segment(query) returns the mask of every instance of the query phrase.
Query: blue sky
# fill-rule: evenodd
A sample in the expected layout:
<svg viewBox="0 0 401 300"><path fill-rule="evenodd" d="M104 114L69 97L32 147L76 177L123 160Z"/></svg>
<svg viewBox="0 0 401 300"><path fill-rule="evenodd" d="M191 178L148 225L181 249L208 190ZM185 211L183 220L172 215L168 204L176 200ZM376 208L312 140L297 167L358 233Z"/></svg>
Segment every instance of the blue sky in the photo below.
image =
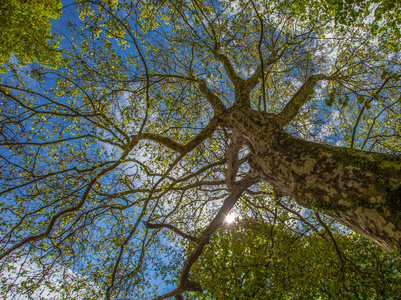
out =
<svg viewBox="0 0 401 300"><path fill-rule="evenodd" d="M197 90L190 87L183 89L183 95L168 90L168 85L153 88L150 92L149 108L155 113L147 115L143 89L145 63L141 55L145 56L152 73L163 72L188 76L189 68L184 64L190 60L201 79L209 75L208 81L221 96L227 106L233 102L233 89L219 63L200 60L211 58L198 52L191 61L191 46L173 49L178 43L167 39L172 27L162 26L159 31L140 35L140 26L149 20L143 20L132 26L136 29L137 38L126 37L131 47L123 49L112 37L105 43L105 30L99 35L99 39L90 40L96 34L90 24L84 30L80 29L83 24L70 2L63 2L65 9L63 15L54 25L54 31L65 36L60 47L71 51L70 74L65 68L41 74L47 79L42 83L32 80L31 85L34 92L47 90L49 94L34 98L31 93L25 93L26 98L32 97L40 109L56 109L67 114L75 114L73 110L63 106L67 104L80 112L91 114L91 99L100 100L96 110L106 110L108 119L101 119L107 126L98 126L96 117L88 116L67 117L57 116L38 121L34 117L28 119L20 133L29 132L29 137L18 134L19 142L37 143L47 136L46 130L58 129L52 136L53 139L70 139L78 132L84 137L63 142L58 146L38 147L37 152L28 154L21 153L17 156L4 149L2 153L12 161L31 166L35 161L36 168L46 173L46 168L63 169L70 165L70 160L74 161L76 169L70 171L72 180L55 176L36 186L38 190L44 189L53 191L55 199L62 194L66 202L56 208L61 210L63 205L69 206L70 197L76 200L83 195L88 183L111 164L107 160L115 161L124 156L124 147L132 134L149 128L158 133L176 135L177 140L196 134L212 116L211 108L204 106L198 97L192 96ZM92 186L98 190L85 210L108 201L110 194L122 190L127 192L127 197L115 197L113 201L121 205L130 201L146 202L145 198L128 193L133 188L151 188L161 175L147 176L139 164L146 162L151 172L158 172L157 166L164 172L176 155L151 143L142 143L123 158L128 160L106 174ZM288 126L288 131L302 138L320 141L334 145L348 145L353 121L361 106L359 102L343 107L337 102L331 108L324 104L330 89L323 85L316 88L313 101L304 107L301 113L309 122L300 119ZM269 112L278 112L288 99L288 95L299 88L303 74L297 64L307 59L306 48L294 49L299 61L291 62L292 51L283 56L281 64L271 72L267 87L270 98ZM106 218L93 223L88 217L88 232L115 241L127 237L142 207L131 206L116 218L109 210L105 211ZM70 247L78 254L84 254L83 264L71 264L72 270L80 274L89 263L112 264L99 256L105 253L113 256L115 249L107 249L99 239L93 247L85 247L78 243ZM193 160L198 162L198 166L206 165L208 159L216 159L225 151L220 149L212 153L213 144L206 144L205 148L191 154L183 162L180 170L171 172L170 176L180 176L196 169L189 162ZM149 278L159 271L154 268L159 263L169 264L170 254L180 254L179 248L172 248L174 239L167 238L167 231L163 231L159 240L165 249L160 255L160 261L149 261ZM248 53L238 50L237 69L245 77L260 62L256 59L247 61ZM191 229L199 227L195 220L196 214L191 212L197 210L202 211L202 205L194 201L195 209L190 209L181 225ZM139 224L130 246L134 252L143 241L148 241L143 225ZM170 290L174 287L158 279L151 279L150 284L158 283L160 293ZM125 253L122 258L128 265L142 254L136 253L132 255ZM166 52L153 51L145 47L160 42ZM57 96L57 85L69 85L65 95ZM157 62L174 57L175 65L164 64L165 70ZM169 203L159 207L155 206L154 211L168 212L171 207ZM32 195L32 210L43 197ZM35 194L27 187L21 187L19 196L29 192ZM170 193L165 201L178 198L179 193ZM29 127L37 121L40 130L30 131ZM277 38L277 27L272 27L271 39ZM41 71L34 65L24 68L36 72ZM191 111L200 111L193 120L189 118ZM257 31L245 38L257 40ZM143 120L148 117L148 125L140 129ZM170 122L174 125L164 130L163 124ZM361 126L368 126L369 113ZM219 205L214 205L208 212L214 213ZM93 166L84 177L77 176ZM197 33L206 35L199 24ZM155 249L150 247L151 251L144 256L148 259ZM13 180L3 180L6 186L11 185ZM374 107L368 112L377 111L382 107ZM167 180L160 185L165 189L168 184ZM74 195L68 195L69 190L75 190ZM208 193L201 191L199 199ZM221 203L221 197L216 197L216 203ZM28 156L31 161L21 163ZM222 140L216 133L215 141ZM202 156L206 150L212 154ZM154 287L146 287L150 291L154 291ZM91 140L87 135L97 136ZM310 69L315 69L317 65L311 65ZM351 92L345 90L341 96ZM166 280L173 278L169 273ZM255 93L254 102L259 99ZM144 220L152 213L146 213ZM37 159L39 153L44 157ZM350 102L356 97L351 95ZM45 220L38 217L36 221ZM325 70L323 63L320 69ZM84 244L85 238L79 241Z"/></svg>

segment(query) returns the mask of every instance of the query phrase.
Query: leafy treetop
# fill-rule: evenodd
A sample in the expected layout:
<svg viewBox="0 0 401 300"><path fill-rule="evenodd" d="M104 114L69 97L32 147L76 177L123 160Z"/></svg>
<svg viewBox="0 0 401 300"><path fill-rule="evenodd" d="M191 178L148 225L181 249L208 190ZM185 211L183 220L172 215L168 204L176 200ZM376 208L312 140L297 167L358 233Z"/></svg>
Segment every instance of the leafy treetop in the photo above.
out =
<svg viewBox="0 0 401 300"><path fill-rule="evenodd" d="M45 0L31 0L27 1L13 0L9 0L0 2L0 28L1 32L0 39L0 66L10 62L12 54L15 54L19 64L25 65L36 61L45 66L57 66L60 54L56 49L59 42L51 33L51 28L50 19L58 19L61 15L61 1ZM7 71L3 67L2 71Z"/></svg>
<svg viewBox="0 0 401 300"><path fill-rule="evenodd" d="M292 284L300 297L310 296L309 290L322 297L340 290L343 294L366 295L370 290L380 294L379 284L389 284L388 295L397 294L398 271L379 272L390 265L396 254L386 254L333 220L351 226L365 221L369 229L383 226L381 240L386 247L400 236L396 215L401 204L395 200L399 189L401 119L400 114L399 53L376 41L369 25L337 27L335 16L326 13L326 7L303 2L310 15L299 15L298 1L115 1L81 0L63 10L62 33L64 37L61 62L56 70L32 64L27 68L10 64L0 86L1 104L0 124L1 268L7 268L26 257L40 266L42 275L32 274L16 288L11 282L2 286L3 295L24 291L33 294L44 281L68 300L76 289L82 298L177 298L219 288L228 276L233 276L230 287L213 291L243 296L238 290L245 285L255 293L273 286L272 292L290 293L280 282L298 277L296 266L313 269L305 280ZM61 285L49 283L46 277L61 265L80 274L78 286L65 279ZM164 294L154 287L155 277L170 279L174 286ZM227 230L223 226L228 211L235 211L239 220L237 226ZM320 269L327 272L328 283L316 283L314 274ZM262 274L252 267L255 262L273 273ZM371 264L362 250L365 246L377 262ZM240 257L245 265L233 273L226 271L237 268ZM92 288L84 290L82 278L87 278ZM355 293L353 287L359 279L368 284L359 284ZM320 211L334 218L320 217ZM252 245L252 237L260 242Z"/></svg>

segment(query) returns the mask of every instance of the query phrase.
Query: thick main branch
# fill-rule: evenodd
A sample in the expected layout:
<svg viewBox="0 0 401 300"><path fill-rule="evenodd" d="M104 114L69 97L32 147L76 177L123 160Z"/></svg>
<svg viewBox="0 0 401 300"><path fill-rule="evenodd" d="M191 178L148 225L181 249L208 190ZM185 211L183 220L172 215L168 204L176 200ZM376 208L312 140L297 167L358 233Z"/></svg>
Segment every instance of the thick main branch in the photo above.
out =
<svg viewBox="0 0 401 300"><path fill-rule="evenodd" d="M217 60L222 63L223 66L229 78L235 87L239 86L240 84L244 82L244 78L243 80L240 76L238 76L233 67L229 59L226 55L217 52L217 51L213 51L215 52L213 53L216 59Z"/></svg>
<svg viewBox="0 0 401 300"><path fill-rule="evenodd" d="M283 131L270 132L267 127L256 134L249 133L250 139L255 141L256 154L250 161L250 167L260 174L261 178L277 189L282 195L291 196L301 205L307 208L324 212L349 228L375 242L383 248L388 250L396 247L401 250L401 210L398 204L401 198L401 156L360 151L309 142L292 137Z"/></svg>
<svg viewBox="0 0 401 300"><path fill-rule="evenodd" d="M184 145L176 142L166 137L161 136L156 134L148 133L142 133L135 135L131 137L131 144L137 144L141 140L145 139L153 141L166 147L176 151L181 154L184 155L188 153L210 136L214 131L217 127L219 122L217 118L212 118L207 126L194 137L191 141Z"/></svg>
<svg viewBox="0 0 401 300"><path fill-rule="evenodd" d="M215 95L207 86L206 80L199 80L198 83L199 90L213 108L215 115L219 115L223 113L226 109L225 105L223 103L220 98Z"/></svg>
<svg viewBox="0 0 401 300"><path fill-rule="evenodd" d="M228 148L226 152L227 167L226 178L226 182L227 186L231 191L234 187L235 179L237 175L238 171L239 168L241 164L238 158L238 155L243 143L242 137L234 132L233 132L231 136L231 143Z"/></svg>
<svg viewBox="0 0 401 300"><path fill-rule="evenodd" d="M313 94L314 90L313 90L316 85L320 80L329 79L329 77L323 74L317 74L309 77L307 80L290 100L284 108L278 115L278 119L281 127L285 126L294 119L299 112L302 106L309 101L311 95Z"/></svg>

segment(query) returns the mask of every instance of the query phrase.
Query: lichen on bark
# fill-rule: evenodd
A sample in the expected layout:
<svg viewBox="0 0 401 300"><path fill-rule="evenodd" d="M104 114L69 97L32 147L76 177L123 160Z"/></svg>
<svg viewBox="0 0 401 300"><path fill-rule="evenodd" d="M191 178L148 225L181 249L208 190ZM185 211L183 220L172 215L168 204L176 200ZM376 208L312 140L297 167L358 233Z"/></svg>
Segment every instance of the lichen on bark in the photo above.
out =
<svg viewBox="0 0 401 300"><path fill-rule="evenodd" d="M293 197L298 203L306 208L324 212L349 228L363 235L388 250L395 246L401 249L401 205L399 184L401 180L401 160L396 156L355 150L315 143L293 137L282 129L274 115L261 114L251 110L245 111L231 111L231 119L228 123L230 128L239 132L245 140L249 142L253 153L250 163L251 168L266 182L272 185L280 195Z"/></svg>

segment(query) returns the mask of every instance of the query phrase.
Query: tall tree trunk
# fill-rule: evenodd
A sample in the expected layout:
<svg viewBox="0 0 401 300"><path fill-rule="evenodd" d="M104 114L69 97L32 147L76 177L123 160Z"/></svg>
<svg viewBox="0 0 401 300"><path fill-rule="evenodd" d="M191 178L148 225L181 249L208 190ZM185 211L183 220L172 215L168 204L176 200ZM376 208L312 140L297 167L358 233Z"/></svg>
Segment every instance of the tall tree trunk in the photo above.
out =
<svg viewBox="0 0 401 300"><path fill-rule="evenodd" d="M274 116L247 110L231 112L230 127L240 132L248 140L254 154L250 164L263 180L271 184L281 195L293 197L301 206L326 213L344 225L368 238L387 250L396 247L401 250L401 156L382 154L354 150L315 143L295 138L281 129Z"/></svg>

